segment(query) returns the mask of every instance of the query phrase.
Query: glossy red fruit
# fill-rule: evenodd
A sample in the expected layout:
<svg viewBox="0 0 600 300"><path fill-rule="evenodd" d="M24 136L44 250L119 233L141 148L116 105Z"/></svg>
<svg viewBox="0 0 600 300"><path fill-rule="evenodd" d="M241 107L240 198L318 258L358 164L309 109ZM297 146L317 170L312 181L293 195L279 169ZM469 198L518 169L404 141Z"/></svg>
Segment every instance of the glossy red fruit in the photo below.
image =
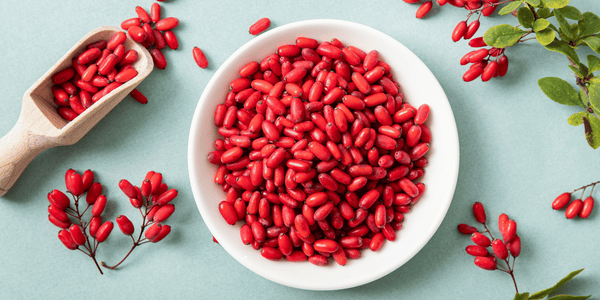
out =
<svg viewBox="0 0 600 300"><path fill-rule="evenodd" d="M117 224L120 230L126 235L132 235L134 232L135 228L133 224L127 217L123 215L119 215L116 219Z"/></svg>
<svg viewBox="0 0 600 300"><path fill-rule="evenodd" d="M497 72L500 77L502 77L506 75L508 68L508 59L507 57L503 55L498 60L498 68Z"/></svg>
<svg viewBox="0 0 600 300"><path fill-rule="evenodd" d="M472 38L469 42L469 46L476 48L479 47L485 47L488 45L484 42L483 37L478 37L476 38Z"/></svg>
<svg viewBox="0 0 600 300"><path fill-rule="evenodd" d="M468 28L466 21L462 21L458 23L452 33L452 40L455 42L459 41L460 39L464 37L467 32L467 26Z"/></svg>
<svg viewBox="0 0 600 300"><path fill-rule="evenodd" d="M507 247L510 252L511 256L512 256L515 258L519 256L520 255L521 247L521 240L519 236L515 236L511 242L507 244Z"/></svg>
<svg viewBox="0 0 600 300"><path fill-rule="evenodd" d="M517 227L517 223L513 220L508 220L506 223L505 227L505 231L502 234L504 242L507 243L511 242L512 240L516 235Z"/></svg>
<svg viewBox="0 0 600 300"><path fill-rule="evenodd" d="M477 232L471 235L471 240L476 244L482 247L488 247L491 245L491 241L488 237L481 233Z"/></svg>
<svg viewBox="0 0 600 300"><path fill-rule="evenodd" d="M144 234L147 239L151 241L155 239L159 234L163 225L160 223L155 223L146 229L146 230Z"/></svg>
<svg viewBox="0 0 600 300"><path fill-rule="evenodd" d="M71 235L68 230L64 229L60 231L59 230L58 237L59 239L63 244L66 247L70 250L74 250L78 248L77 244L73 239Z"/></svg>
<svg viewBox="0 0 600 300"><path fill-rule="evenodd" d="M130 26L127 31L128 35L135 41L139 43L142 43L148 39L148 35L146 31L142 28L138 26Z"/></svg>
<svg viewBox="0 0 600 300"><path fill-rule="evenodd" d="M493 251L497 258L503 260L507 258L508 256L508 250L505 244L499 239L495 239L492 243L492 247Z"/></svg>
<svg viewBox="0 0 600 300"><path fill-rule="evenodd" d="M463 80L466 82L469 82L474 80L480 76L483 73L484 69L480 67L475 67L468 70L467 70L463 76Z"/></svg>
<svg viewBox="0 0 600 300"><path fill-rule="evenodd" d="M130 92L130 96L135 100L142 104L146 104L148 101L146 97L140 91L136 89L134 89Z"/></svg>
<svg viewBox="0 0 600 300"><path fill-rule="evenodd" d="M583 202L580 198L576 200L572 201L568 206L565 212L565 215L567 219L572 219L576 216L579 215L582 210L583 206Z"/></svg>
<svg viewBox="0 0 600 300"><path fill-rule="evenodd" d="M89 235L93 237L95 237L96 234L102 223L101 218L102 217L92 217L89 222L88 227Z"/></svg>
<svg viewBox="0 0 600 300"><path fill-rule="evenodd" d="M68 178L66 182L66 186L68 191L72 193L75 196L80 196L83 192L84 191L83 186L83 182L81 176L81 175L76 172L73 172Z"/></svg>
<svg viewBox="0 0 600 300"><path fill-rule="evenodd" d="M125 179L123 179L119 181L118 185L119 187L128 198L137 198L137 191L135 187L127 180Z"/></svg>
<svg viewBox="0 0 600 300"><path fill-rule="evenodd" d="M482 80L482 81L486 82L490 80L497 72L498 68L498 63L495 61L491 61L484 69L484 70L481 76Z"/></svg>
<svg viewBox="0 0 600 300"><path fill-rule="evenodd" d="M458 231L463 234L467 234L470 235L476 232L478 232L477 228L474 227L463 223L462 223L458 225Z"/></svg>
<svg viewBox="0 0 600 300"><path fill-rule="evenodd" d="M95 237L98 243L102 243L103 242L107 239L111 232L114 227L114 223L110 221L106 221L105 223L101 225L96 234Z"/></svg>
<svg viewBox="0 0 600 300"><path fill-rule="evenodd" d="M420 19L424 17L428 14L431 9L433 5L432 1L426 1L419 7L416 13L416 18L418 18Z"/></svg>
<svg viewBox="0 0 600 300"><path fill-rule="evenodd" d="M473 214L477 222L484 224L486 221L486 214L482 203L478 202L477 202L473 204Z"/></svg>
<svg viewBox="0 0 600 300"><path fill-rule="evenodd" d="M222 201L219 205L219 212L220 212L222 216L229 225L233 225L238 221L237 214L232 204L226 201Z"/></svg>
<svg viewBox="0 0 600 300"><path fill-rule="evenodd" d="M474 261L475 265L485 270L495 270L496 268L496 262L491 258L487 256L479 256L474 259Z"/></svg>
<svg viewBox="0 0 600 300"><path fill-rule="evenodd" d="M559 210L566 206L570 201L571 199L571 193L566 192L561 194L552 202L552 208L555 210Z"/></svg>
<svg viewBox="0 0 600 300"><path fill-rule="evenodd" d="M99 195L101 196L98 196L92 208L91 215L94 217L100 216L103 212L105 208L107 203L107 198L103 195Z"/></svg>
<svg viewBox="0 0 600 300"><path fill-rule="evenodd" d="M166 204L156 211L156 212L153 219L155 222L162 222L169 218L173 213L175 209L174 205L172 204Z"/></svg>
<svg viewBox="0 0 600 300"><path fill-rule="evenodd" d="M582 209L579 215L580 217L584 219L589 217L593 209L594 205L594 200L592 196L589 196L584 200Z"/></svg>
<svg viewBox="0 0 600 300"><path fill-rule="evenodd" d="M63 210L68 207L69 207L70 203L70 199L61 191L56 189L48 193L47 197L50 203Z"/></svg>
<svg viewBox="0 0 600 300"><path fill-rule="evenodd" d="M468 25L467 30L464 36L464 39L467 40L472 38L479 28L480 27L480 23L479 20L474 20Z"/></svg>
<svg viewBox="0 0 600 300"><path fill-rule="evenodd" d="M152 238L152 243L156 243L160 241L166 237L171 231L171 227L168 225L165 225L161 226L158 236L153 239Z"/></svg>
<svg viewBox="0 0 600 300"><path fill-rule="evenodd" d="M196 63L199 67L204 69L208 67L208 61L205 55L201 49L197 47L194 47L193 50L193 56Z"/></svg>
<svg viewBox="0 0 600 300"><path fill-rule="evenodd" d="M167 65L167 63L166 59L161 51L157 48L152 48L150 51L151 57L153 58L154 64L158 69L165 69Z"/></svg>
<svg viewBox="0 0 600 300"><path fill-rule="evenodd" d="M83 189L84 191L88 191L94 182L94 175L93 171L89 170L87 170L83 173L82 177Z"/></svg>
<svg viewBox="0 0 600 300"><path fill-rule="evenodd" d="M174 28L179 24L179 20L176 18L172 17L168 17L158 21L155 25L156 29L160 31L166 31L170 30Z"/></svg>
<svg viewBox="0 0 600 300"><path fill-rule="evenodd" d="M170 49L176 50L178 47L179 46L177 37L176 36L172 31L165 31L163 34L166 42Z"/></svg>
<svg viewBox="0 0 600 300"><path fill-rule="evenodd" d="M69 231L72 237L74 242L78 245L84 245L86 242L86 238L82 231L80 226L74 224L69 227Z"/></svg>
<svg viewBox="0 0 600 300"><path fill-rule="evenodd" d="M269 18L261 18L253 24L251 25L249 29L249 33L252 35L257 35L268 29L271 24L271 22Z"/></svg>

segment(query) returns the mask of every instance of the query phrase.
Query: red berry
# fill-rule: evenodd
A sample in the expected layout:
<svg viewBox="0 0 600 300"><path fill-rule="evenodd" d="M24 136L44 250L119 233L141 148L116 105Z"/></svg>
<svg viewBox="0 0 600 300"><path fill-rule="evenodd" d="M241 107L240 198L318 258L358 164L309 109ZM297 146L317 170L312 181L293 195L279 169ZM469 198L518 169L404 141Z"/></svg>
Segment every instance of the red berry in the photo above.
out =
<svg viewBox="0 0 600 300"><path fill-rule="evenodd" d="M487 17L491 15L495 10L497 6L498 5L492 6L490 5L492 4L486 3L484 6L484 7L481 12L483 15L483 16Z"/></svg>
<svg viewBox="0 0 600 300"><path fill-rule="evenodd" d="M60 231L59 230L58 237L59 239L63 244L66 247L70 250L74 250L78 248L78 246L73 239L71 235L68 230L64 229Z"/></svg>
<svg viewBox="0 0 600 300"><path fill-rule="evenodd" d="M103 188L101 184L97 182L96 182L91 185L91 186L86 195L86 203L90 205L92 205L96 202L97 198L101 195L102 191Z"/></svg>
<svg viewBox="0 0 600 300"><path fill-rule="evenodd" d="M128 235L132 235L134 232L135 228L132 223L127 217L123 215L119 215L116 219L118 226L123 233L123 234Z"/></svg>
<svg viewBox="0 0 600 300"><path fill-rule="evenodd" d="M69 231L72 237L74 242L78 245L84 245L86 242L86 238L83 233L80 226L74 224L69 227Z"/></svg>
<svg viewBox="0 0 600 300"><path fill-rule="evenodd" d="M161 230L162 224L160 223L155 223L146 230L145 233L144 232L146 238L151 241L155 239L159 234Z"/></svg>
<svg viewBox="0 0 600 300"><path fill-rule="evenodd" d="M582 209L579 215L580 217L585 219L586 218L590 215L593 209L594 205L594 200L592 196L588 196L584 201Z"/></svg>
<svg viewBox="0 0 600 300"><path fill-rule="evenodd" d="M122 179L118 184L120 188L123 192L128 198L137 198L137 191L135 187L127 180L126 179Z"/></svg>
<svg viewBox="0 0 600 300"><path fill-rule="evenodd" d="M563 208L564 207L570 202L571 198L571 193L566 192L561 194L552 202L552 207L554 210L558 210Z"/></svg>
<svg viewBox="0 0 600 300"><path fill-rule="evenodd" d="M496 263L492 258L485 256L479 256L474 259L474 261L475 265L485 270L495 270L496 268Z"/></svg>
<svg viewBox="0 0 600 300"><path fill-rule="evenodd" d="M464 36L464 40L465 38L466 40L472 38L479 28L480 27L480 23L479 20L475 20L469 24L466 32Z"/></svg>
<svg viewBox="0 0 600 300"><path fill-rule="evenodd" d="M436 2L437 2L439 6L443 6L449 1L447 0L436 0Z"/></svg>
<svg viewBox="0 0 600 300"><path fill-rule="evenodd" d="M94 175L92 171L91 170L87 170L83 173L82 177L83 189L84 191L88 191L94 182Z"/></svg>
<svg viewBox="0 0 600 300"><path fill-rule="evenodd" d="M103 242L107 239L111 232L114 227L114 226L113 222L109 221L107 221L103 224L102 224L96 233L95 237L98 243L102 243Z"/></svg>
<svg viewBox="0 0 600 300"><path fill-rule="evenodd" d="M497 72L498 67L498 63L495 61L493 61L489 63L484 70L481 77L482 79L482 81L486 82L490 80Z"/></svg>
<svg viewBox="0 0 600 300"><path fill-rule="evenodd" d="M83 182L81 176L81 175L76 172L72 172L68 177L66 181L66 186L68 191L70 192L75 196L80 196L83 192L84 191L83 186Z"/></svg>
<svg viewBox="0 0 600 300"><path fill-rule="evenodd" d="M95 237L96 234L102 223L101 217L92 217L88 225L88 229L89 233L90 236Z"/></svg>
<svg viewBox="0 0 600 300"><path fill-rule="evenodd" d="M492 247L493 251L497 258L503 260L507 258L508 256L508 251L506 245L499 239L495 239L492 243Z"/></svg>
<svg viewBox="0 0 600 300"><path fill-rule="evenodd" d="M95 217L100 216L103 212L105 208L107 203L107 199L104 195L100 195L96 200L93 206L91 213L91 215Z"/></svg>
<svg viewBox="0 0 600 300"><path fill-rule="evenodd" d="M520 255L521 247L521 241L519 236L515 236L511 242L507 244L507 248L509 249L511 255L515 258L519 256Z"/></svg>
<svg viewBox="0 0 600 300"><path fill-rule="evenodd" d="M482 203L478 202L475 202L473 206L473 213L476 220L478 222L482 224L484 224L486 221L486 214Z"/></svg>
<svg viewBox="0 0 600 300"><path fill-rule="evenodd" d="M433 5L432 1L426 1L428 2L424 2L418 9L416 13L416 18L418 18L420 19L427 15L431 9Z"/></svg>
<svg viewBox="0 0 600 300"><path fill-rule="evenodd" d="M489 247L491 244L491 242L489 238L483 234L478 232L472 234L471 239L474 243L482 247Z"/></svg>
<svg viewBox="0 0 600 300"><path fill-rule="evenodd" d="M468 245L466 248L467 255L468 254L474 256L485 256L488 254L488 250L486 248L476 245Z"/></svg>
<svg viewBox="0 0 600 300"><path fill-rule="evenodd" d="M68 207L69 207L70 203L69 199L64 193L59 190L56 189L48 193L47 197L50 203L63 210Z"/></svg>
<svg viewBox="0 0 600 300"><path fill-rule="evenodd" d="M501 234L505 234L504 233L506 230L506 224L509 220L509 218L506 214L502 213L499 217L498 222L498 227Z"/></svg>
<svg viewBox="0 0 600 300"><path fill-rule="evenodd" d="M498 59L498 70L497 72L500 77L502 77L506 75L508 68L508 58L504 55Z"/></svg>
<svg viewBox="0 0 600 300"><path fill-rule="evenodd" d="M470 235L476 232L478 232L477 228L471 226L463 223L462 223L458 225L458 231L463 234L468 234Z"/></svg>
<svg viewBox="0 0 600 300"><path fill-rule="evenodd" d="M176 18L172 17L168 17L158 21L155 25L156 29L160 31L166 31L170 30L174 28L179 24L179 20Z"/></svg>
<svg viewBox="0 0 600 300"><path fill-rule="evenodd" d="M577 199L570 203L565 212L565 215L567 219L572 219L580 213L583 207L583 202L581 199Z"/></svg>
<svg viewBox="0 0 600 300"><path fill-rule="evenodd" d="M168 225L163 225L161 228L159 233L158 236L153 239L152 240L153 243L156 243L160 241L166 237L171 231L171 227Z"/></svg>
<svg viewBox="0 0 600 300"><path fill-rule="evenodd" d="M172 204L167 204L163 206L158 210L156 212L153 219L156 222L162 222L169 218L173 213L175 209L174 205Z"/></svg>
<svg viewBox="0 0 600 300"><path fill-rule="evenodd" d="M485 47L488 45L484 42L483 37L478 37L476 38L472 38L469 42L469 46L476 48L479 47Z"/></svg>
<svg viewBox="0 0 600 300"><path fill-rule="evenodd" d="M253 24L251 25L249 29L249 33L252 35L257 35L269 28L271 22L269 18L261 18Z"/></svg>
<svg viewBox="0 0 600 300"><path fill-rule="evenodd" d="M174 199L178 195L178 191L176 189L172 189L163 193L157 198L156 203L159 205L164 205L168 203Z"/></svg>
<svg viewBox="0 0 600 300"><path fill-rule="evenodd" d="M464 37L467 31L467 26L468 28L466 21L463 21L459 22L452 33L452 40L455 42L459 41L460 39Z"/></svg>
<svg viewBox="0 0 600 300"><path fill-rule="evenodd" d="M514 237L515 237L517 229L517 223L513 220L508 220L506 223L505 227L505 231L502 234L504 242L507 243L511 242Z"/></svg>
<svg viewBox="0 0 600 300"><path fill-rule="evenodd" d="M205 55L202 50L198 47L194 47L193 50L193 57L198 66L203 69L207 68L209 63Z"/></svg>
<svg viewBox="0 0 600 300"><path fill-rule="evenodd" d="M56 226L60 228L65 229L69 227L71 223L69 222L71 221L65 222L63 222L57 219L53 216L50 213L48 216L49 221Z"/></svg>
<svg viewBox="0 0 600 300"><path fill-rule="evenodd" d="M471 68L463 75L463 79L465 82L469 82L472 81L477 78L483 73L484 69L480 67L473 67L475 68Z"/></svg>

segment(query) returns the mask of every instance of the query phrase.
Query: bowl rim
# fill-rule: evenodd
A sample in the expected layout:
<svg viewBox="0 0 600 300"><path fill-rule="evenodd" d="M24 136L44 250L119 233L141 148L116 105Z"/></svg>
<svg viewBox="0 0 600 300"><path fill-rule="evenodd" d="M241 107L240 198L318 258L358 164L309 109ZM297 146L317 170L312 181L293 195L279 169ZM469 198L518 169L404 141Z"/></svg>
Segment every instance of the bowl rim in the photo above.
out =
<svg viewBox="0 0 600 300"><path fill-rule="evenodd" d="M369 26L353 22L333 19L314 19L290 23L271 29L248 41L228 57L213 75L203 91L196 107L190 129L188 144L188 169L193 195L199 210L203 218L208 214L199 203L202 199L200 189L197 184L200 173L196 169L197 156L195 150L198 144L199 126L203 114L201 109L205 101L209 101L206 91L211 91L218 83L219 79L237 57L249 49L260 45L263 40L268 40L282 32L293 31L303 27L316 25L325 26L338 26L359 28L373 33L370 38L383 39L393 44L393 48L400 48L409 55L413 62L419 65L425 76L432 77L431 88L441 91L442 98L439 104L449 111L448 117L453 125L449 129L456 141L453 145L453 149L446 149L443 151L451 151L454 159L445 166L451 170L452 177L447 179L450 187L447 193L447 200L440 206L443 213L441 217L434 220L429 230L423 233L426 237L410 252L405 255L405 259L401 259L396 264L391 264L377 275L370 278L350 280L344 283L331 286L309 286L286 281L279 277L273 275L263 269L258 270L249 265L248 261L229 250L227 243L221 243L224 249L240 263L255 273L265 278L280 284L296 288L311 290L336 290L350 288L366 284L383 277L399 268L415 256L431 239L440 226L446 216L455 191L458 178L460 153L457 127L452 109L445 93L438 80L428 67L409 49L397 40L382 32ZM218 226L205 221L207 228L214 234L213 226Z"/></svg>

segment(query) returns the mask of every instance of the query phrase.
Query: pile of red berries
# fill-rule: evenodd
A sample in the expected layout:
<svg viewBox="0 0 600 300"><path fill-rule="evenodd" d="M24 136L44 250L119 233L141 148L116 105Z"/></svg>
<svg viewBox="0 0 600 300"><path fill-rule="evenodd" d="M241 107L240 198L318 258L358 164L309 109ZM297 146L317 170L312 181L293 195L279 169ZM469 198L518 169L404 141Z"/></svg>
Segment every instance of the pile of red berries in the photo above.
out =
<svg viewBox="0 0 600 300"><path fill-rule="evenodd" d="M62 70L53 75L51 79L53 84L51 90L54 97L54 102L57 106L57 113L66 120L71 121L99 100L126 82L136 77L139 72L131 65L139 58L136 50L125 50L126 35L120 31L107 41L103 40L97 41L86 46L86 50L72 60L72 66ZM142 103L148 102L144 96L134 90L132 97Z"/></svg>
<svg viewBox="0 0 600 300"><path fill-rule="evenodd" d="M166 68L167 62L161 50L168 46L168 47L174 50L179 46L178 40L172 29L178 26L179 22L177 18L171 17L161 18L161 6L157 3L153 3L149 15L146 10L140 6L136 6L135 10L137 14L137 18L131 18L126 20L121 23L121 28L127 31L128 35L135 41L141 44L148 49L153 59L155 66L160 69Z"/></svg>
<svg viewBox="0 0 600 300"><path fill-rule="evenodd" d="M228 224L243 223L240 230L242 242L258 250L269 260L308 261L316 265L326 265L330 256L342 266L350 258L358 258L362 249L380 250L386 240L394 241L405 214L422 196L426 186L417 180L424 175L431 133L426 124L430 109L425 103L417 108L406 103L397 83L393 78L390 66L380 59L377 49L366 52L353 46L346 46L336 38L326 43L311 38L298 37L295 44L281 45L277 50L260 61L252 61L240 68L239 77L230 82L230 90L222 104L217 105L214 120L222 139L215 140L215 151L208 154L208 161L219 166L214 179L227 193L226 199L219 204L219 211Z"/></svg>

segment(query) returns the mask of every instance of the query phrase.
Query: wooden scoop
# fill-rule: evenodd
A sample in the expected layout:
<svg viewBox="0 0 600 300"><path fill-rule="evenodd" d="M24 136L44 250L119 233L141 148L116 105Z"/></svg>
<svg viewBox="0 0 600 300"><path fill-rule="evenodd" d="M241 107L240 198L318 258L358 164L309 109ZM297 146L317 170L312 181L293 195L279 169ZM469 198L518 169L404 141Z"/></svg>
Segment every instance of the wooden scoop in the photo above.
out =
<svg viewBox="0 0 600 300"><path fill-rule="evenodd" d="M116 27L108 27L104 26L96 29L89 33L76 44L38 80L26 91L23 98L20 116L15 126L0 141L0 197L4 195L15 182L32 159L44 150L55 146L75 144L96 124L126 96L152 71L154 64L149 52L143 47L128 37L124 45L127 50L133 49L138 52L139 58L132 66L139 72L136 77L104 96L72 121L68 122L58 115L51 90L53 84L51 80L52 75L70 66L74 58L85 50L88 44L101 40L109 40L115 33L123 31Z"/></svg>

